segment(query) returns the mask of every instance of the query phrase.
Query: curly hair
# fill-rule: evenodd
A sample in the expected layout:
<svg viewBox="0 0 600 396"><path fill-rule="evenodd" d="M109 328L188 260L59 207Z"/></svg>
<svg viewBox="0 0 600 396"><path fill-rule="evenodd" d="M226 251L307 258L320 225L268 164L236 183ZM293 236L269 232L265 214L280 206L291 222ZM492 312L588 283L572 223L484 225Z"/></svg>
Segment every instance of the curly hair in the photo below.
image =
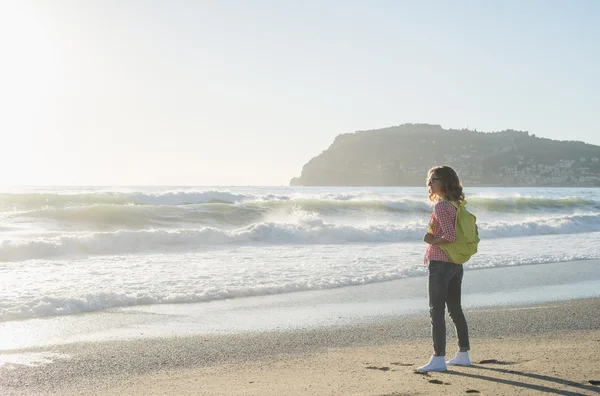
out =
<svg viewBox="0 0 600 396"><path fill-rule="evenodd" d="M431 168L427 173L427 183L432 175L440 179L442 186L442 197L431 193L429 195L429 201L436 202L440 200L455 201L461 202L465 200L465 196L463 192L463 188L460 180L456 172L451 167L444 165Z"/></svg>

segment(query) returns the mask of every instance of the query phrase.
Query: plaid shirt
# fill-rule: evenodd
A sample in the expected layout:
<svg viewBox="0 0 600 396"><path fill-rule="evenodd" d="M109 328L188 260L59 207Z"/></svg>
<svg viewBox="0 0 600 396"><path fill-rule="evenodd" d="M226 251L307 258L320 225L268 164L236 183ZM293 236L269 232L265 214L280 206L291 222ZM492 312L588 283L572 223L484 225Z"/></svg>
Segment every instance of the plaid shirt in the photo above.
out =
<svg viewBox="0 0 600 396"><path fill-rule="evenodd" d="M456 239L456 235L454 227L456 213L456 209L453 205L446 201L439 201L434 205L429 224L429 232L433 234L436 239L441 237L450 242L454 242ZM449 258L439 246L428 244L424 258L425 266L432 260L450 262Z"/></svg>

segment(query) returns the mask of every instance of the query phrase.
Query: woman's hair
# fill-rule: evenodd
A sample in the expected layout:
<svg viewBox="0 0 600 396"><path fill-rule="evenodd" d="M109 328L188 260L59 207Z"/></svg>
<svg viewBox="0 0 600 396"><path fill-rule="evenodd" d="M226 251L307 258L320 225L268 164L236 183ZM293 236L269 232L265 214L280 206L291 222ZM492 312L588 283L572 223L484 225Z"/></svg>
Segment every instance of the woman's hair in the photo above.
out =
<svg viewBox="0 0 600 396"><path fill-rule="evenodd" d="M442 185L442 197L429 193L429 200L432 202L436 202L442 199L450 201L464 201L465 197L463 191L462 185L456 172L451 167L444 165L431 168L428 172L427 177L427 183L432 176L439 178Z"/></svg>

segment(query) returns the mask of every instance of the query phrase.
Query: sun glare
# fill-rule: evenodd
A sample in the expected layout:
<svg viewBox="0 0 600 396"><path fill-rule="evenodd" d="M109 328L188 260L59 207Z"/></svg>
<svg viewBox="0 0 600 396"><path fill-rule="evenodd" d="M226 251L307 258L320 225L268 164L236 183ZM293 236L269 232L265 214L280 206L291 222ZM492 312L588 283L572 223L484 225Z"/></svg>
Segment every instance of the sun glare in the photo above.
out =
<svg viewBox="0 0 600 396"><path fill-rule="evenodd" d="M69 88L69 82L65 77L60 40L47 14L48 10L43 6L35 6L31 3L18 1L6 1L1 4L0 33L3 51L3 60L0 64L0 108L4 109L0 125L3 139L0 148L0 162L3 170L0 185L41 184L45 183L42 166L42 157L48 148L43 143L43 137L50 132L53 120L60 103L61 92Z"/></svg>

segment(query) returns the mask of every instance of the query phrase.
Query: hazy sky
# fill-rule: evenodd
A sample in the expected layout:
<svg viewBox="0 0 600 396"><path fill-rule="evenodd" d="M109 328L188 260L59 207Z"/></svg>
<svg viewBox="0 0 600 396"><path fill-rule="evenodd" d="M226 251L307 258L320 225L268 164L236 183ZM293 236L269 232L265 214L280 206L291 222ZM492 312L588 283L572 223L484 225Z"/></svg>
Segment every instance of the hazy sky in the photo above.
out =
<svg viewBox="0 0 600 396"><path fill-rule="evenodd" d="M520 1L305 1L279 1L39 0L0 0L0 168L0 185L44 184L95 185L287 185L291 177L299 175L303 164L329 146L337 134L415 122L440 124L445 128L468 128L486 132L515 128L553 139L578 140L600 145L600 1Z"/></svg>

